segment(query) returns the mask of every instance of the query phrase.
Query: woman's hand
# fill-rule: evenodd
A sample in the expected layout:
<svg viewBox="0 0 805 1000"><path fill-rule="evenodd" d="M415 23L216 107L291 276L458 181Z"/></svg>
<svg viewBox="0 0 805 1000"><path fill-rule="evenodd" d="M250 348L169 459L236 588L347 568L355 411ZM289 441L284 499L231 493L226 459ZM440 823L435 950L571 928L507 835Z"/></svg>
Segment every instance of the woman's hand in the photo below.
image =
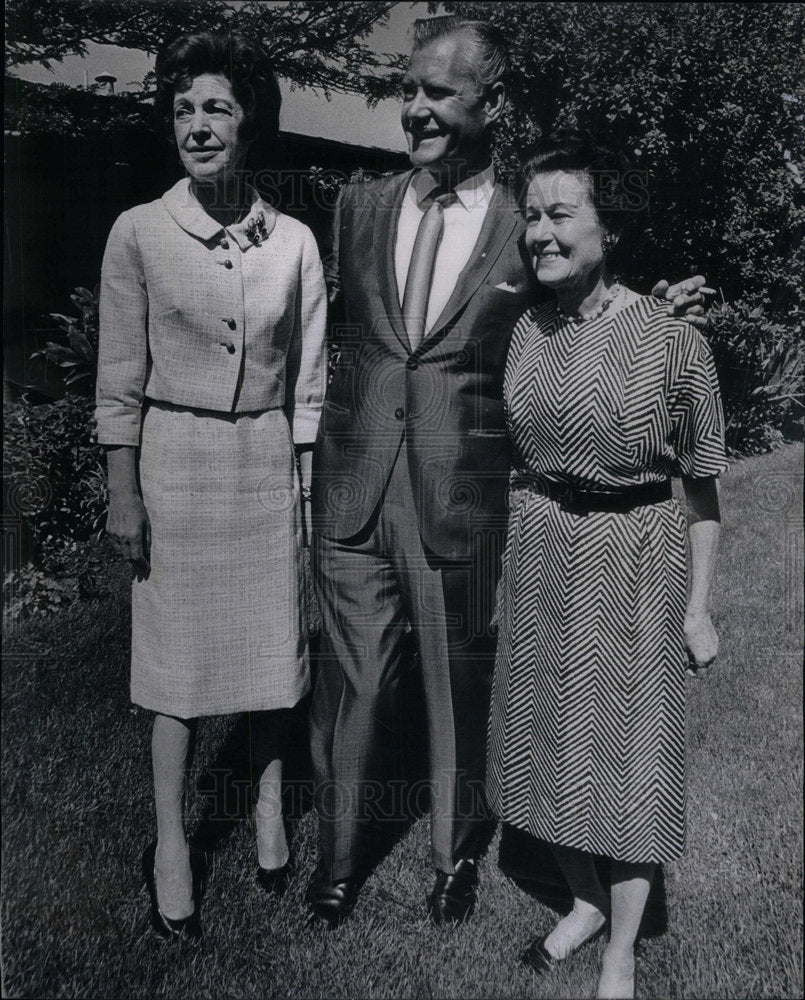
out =
<svg viewBox="0 0 805 1000"><path fill-rule="evenodd" d="M110 501L107 516L106 530L113 548L121 557L133 564L138 571L147 572L150 568L150 549L151 537L150 522L137 483L136 448L129 446L108 446L106 452Z"/></svg>
<svg viewBox="0 0 805 1000"><path fill-rule="evenodd" d="M709 668L716 658L718 651L718 638L709 614L692 613L688 612L685 617L684 628L684 640L689 659L688 676L706 677Z"/></svg>
<svg viewBox="0 0 805 1000"><path fill-rule="evenodd" d="M670 286L668 282L664 280L660 281L652 290L652 295L658 298L665 299L669 302L668 311L670 315L683 318L700 329L704 329L708 323L705 313L707 306L707 298L716 294L715 290L705 286L706 279L700 275L696 275Z"/></svg>
<svg viewBox="0 0 805 1000"><path fill-rule="evenodd" d="M122 558L130 562L138 569L149 570L151 533L150 524L146 509L141 497L136 492L121 495L111 494L107 517L106 530L113 548Z"/></svg>

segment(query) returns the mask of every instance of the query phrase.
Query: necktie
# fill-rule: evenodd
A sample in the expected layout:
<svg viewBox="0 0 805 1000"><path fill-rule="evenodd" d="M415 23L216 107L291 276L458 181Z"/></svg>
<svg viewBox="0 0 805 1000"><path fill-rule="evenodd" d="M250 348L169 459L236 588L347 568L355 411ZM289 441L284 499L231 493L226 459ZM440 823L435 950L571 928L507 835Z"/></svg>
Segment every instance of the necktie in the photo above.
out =
<svg viewBox="0 0 805 1000"><path fill-rule="evenodd" d="M405 285L403 300L403 315L411 349L414 352L424 337L428 303L431 287L434 263L444 226L443 209L457 199L455 192L447 192L434 198L421 219L415 240Z"/></svg>

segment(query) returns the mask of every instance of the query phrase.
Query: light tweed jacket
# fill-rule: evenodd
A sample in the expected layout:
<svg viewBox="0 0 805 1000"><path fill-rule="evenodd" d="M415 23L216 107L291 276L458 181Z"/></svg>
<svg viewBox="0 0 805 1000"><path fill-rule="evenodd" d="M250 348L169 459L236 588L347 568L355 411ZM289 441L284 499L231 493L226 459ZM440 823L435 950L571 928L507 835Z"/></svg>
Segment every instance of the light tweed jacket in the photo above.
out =
<svg viewBox="0 0 805 1000"><path fill-rule="evenodd" d="M126 211L116 220L109 237L102 267L96 419L100 444L138 446L144 397L189 407L237 414L284 406L296 444L314 441L326 385L326 295L319 253L309 228L273 209L255 194L249 215L241 223L224 228L204 212L184 179L157 200ZM255 244L256 218L263 212L262 238Z"/></svg>

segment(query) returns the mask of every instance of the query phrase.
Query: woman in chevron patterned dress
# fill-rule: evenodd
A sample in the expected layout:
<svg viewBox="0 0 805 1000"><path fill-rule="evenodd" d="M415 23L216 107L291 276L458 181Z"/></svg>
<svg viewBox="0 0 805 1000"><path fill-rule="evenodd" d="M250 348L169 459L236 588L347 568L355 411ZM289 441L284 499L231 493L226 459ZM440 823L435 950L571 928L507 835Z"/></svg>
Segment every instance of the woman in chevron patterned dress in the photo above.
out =
<svg viewBox="0 0 805 1000"><path fill-rule="evenodd" d="M499 595L499 645L491 708L487 789L490 806L505 821L551 843L574 896L573 911L523 953L522 960L539 972L557 964L610 925L598 989L599 998L634 995L634 944L656 863L679 857L685 837L684 735L686 671L704 671L716 655L717 641L707 606L719 531L717 476L726 466L717 380L708 346L693 326L668 316L665 305L619 285L608 272L607 257L622 228L613 206L629 206L628 166L618 152L583 132L564 132L543 141L526 167L526 244L538 281L556 291L556 303L530 309L517 324L509 353L504 391L509 431L514 447L509 531ZM612 893L602 890L592 855L612 859ZM670 488L670 476L682 476L687 502L687 524ZM686 548L691 551L691 588L686 599Z"/></svg>

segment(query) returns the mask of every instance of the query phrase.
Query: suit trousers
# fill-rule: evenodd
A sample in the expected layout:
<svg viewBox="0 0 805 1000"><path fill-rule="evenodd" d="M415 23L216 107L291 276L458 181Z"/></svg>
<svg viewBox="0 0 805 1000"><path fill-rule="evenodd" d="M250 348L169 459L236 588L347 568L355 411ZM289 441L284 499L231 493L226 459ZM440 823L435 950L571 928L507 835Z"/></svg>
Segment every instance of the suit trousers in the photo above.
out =
<svg viewBox="0 0 805 1000"><path fill-rule="evenodd" d="M476 531L473 557L465 562L446 561L426 550L421 539L408 466L407 447L403 440L382 499L365 529L353 539L333 540L314 534L312 556L315 583L322 617L322 642L311 715L311 743L320 834L320 864L325 875L334 881L359 874L366 863L366 846L379 819L372 808L384 795L372 768L379 737L382 741L389 697L404 670L411 638L417 651L426 708L430 782L432 860L437 868L451 874L460 858L477 856L487 848L494 826L483 793L489 701L495 645L491 624L500 553L500 533Z"/></svg>

